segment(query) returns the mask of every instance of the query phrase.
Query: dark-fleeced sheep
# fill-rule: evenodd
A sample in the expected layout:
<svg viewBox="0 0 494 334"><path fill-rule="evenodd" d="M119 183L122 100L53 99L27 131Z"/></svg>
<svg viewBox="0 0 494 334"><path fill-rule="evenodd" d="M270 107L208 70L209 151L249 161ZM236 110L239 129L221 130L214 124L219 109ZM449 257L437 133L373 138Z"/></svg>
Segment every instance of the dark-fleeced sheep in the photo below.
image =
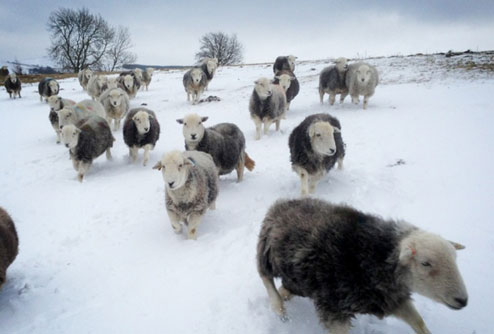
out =
<svg viewBox="0 0 494 334"><path fill-rule="evenodd" d="M139 107L141 108L135 108L130 110L127 115L123 127L123 135L124 141L129 148L129 154L130 158L134 163L137 159L138 151L142 147L144 150L143 164L145 167L149 159L149 151L154 149L155 145L159 138L160 134L160 126L158 121L154 112L146 108Z"/></svg>
<svg viewBox="0 0 494 334"><path fill-rule="evenodd" d="M12 219L6 211L0 206L0 290L6 281L7 269L14 261L18 253L18 246L19 242L17 232L14 223Z"/></svg>
<svg viewBox="0 0 494 334"><path fill-rule="evenodd" d="M81 183L85 175L91 166L93 160L105 152L108 160L111 160L111 148L115 139L114 138L107 122L104 118L95 115L81 120L76 124L70 124L63 127L61 133L62 140L66 147L69 148L70 157L72 161L74 169L78 172L78 179Z"/></svg>
<svg viewBox="0 0 494 334"><path fill-rule="evenodd" d="M209 117L202 117L196 114L188 114L182 119L177 120L178 124L183 124L183 133L185 141L185 147L188 151L193 150L202 151L211 155L219 171L220 175L228 174L236 169L238 182L242 182L245 167L250 171L254 170L255 163L245 151L245 138L241 130L235 124L229 123L221 123L206 129L203 124Z"/></svg>
<svg viewBox="0 0 494 334"><path fill-rule="evenodd" d="M213 78L217 68L218 63L217 62L217 58L216 60L211 58L205 58L200 65L200 67L204 73L206 77L207 81L206 83L205 90L207 90L210 82Z"/></svg>
<svg viewBox="0 0 494 334"><path fill-rule="evenodd" d="M55 79L47 77L48 78L44 78L39 82L38 86L38 90L40 97L40 101L44 100L43 99L43 98L47 99L49 97L53 95L57 95L59 92L60 88L58 83Z"/></svg>
<svg viewBox="0 0 494 334"><path fill-rule="evenodd" d="M283 70L276 73L274 78L273 83L281 86L285 92L286 97L287 105L286 109L289 110L291 101L298 95L300 88L299 82L294 73L288 70Z"/></svg>
<svg viewBox="0 0 494 334"><path fill-rule="evenodd" d="M183 77L183 83L187 96L187 101L190 101L192 97L192 104L197 104L208 83L206 75L201 68L192 68L185 73Z"/></svg>
<svg viewBox="0 0 494 334"><path fill-rule="evenodd" d="M456 310L467 306L468 294L456 263L456 249L463 249L462 245L448 241L439 236L422 230L403 221L398 222L363 213L348 206L336 205L317 199L307 198L295 200L279 200L269 210L262 224L257 247L257 266L274 311L282 317L286 317L283 301L294 295L312 298L322 324L326 326L331 334L349 334L352 318L359 314L370 314L380 318L392 315L405 321L419 334L431 334L412 302L411 293L417 293ZM281 287L277 291L273 278L281 278Z"/></svg>
<svg viewBox="0 0 494 334"><path fill-rule="evenodd" d="M6 90L9 95L9 97L15 99L17 95L20 99L21 98L21 94L22 85L21 81L17 76L15 73L10 73L12 74L9 74L4 82L4 86Z"/></svg>
<svg viewBox="0 0 494 334"><path fill-rule="evenodd" d="M141 85L141 81L140 80L135 73L136 72L124 72L122 73L121 73L117 80L118 82L118 87L124 90L127 94L129 98L130 99L131 99L135 98L139 89Z"/></svg>
<svg viewBox="0 0 494 334"><path fill-rule="evenodd" d="M288 55L290 56L278 56L275 61L273 65L273 71L276 75L279 71L285 70L290 70L293 74L295 70L295 60L298 58L292 55Z"/></svg>
<svg viewBox="0 0 494 334"><path fill-rule="evenodd" d="M341 126L338 120L328 114L321 113L312 115L305 118L292 132L289 137L290 158L293 170L299 175L301 182L301 194L306 195L315 191L315 188L320 179L324 177L337 162L340 170L343 166L343 161L345 154L345 145L342 138L341 131Z"/></svg>
<svg viewBox="0 0 494 334"><path fill-rule="evenodd" d="M378 84L379 80L379 76L377 70L374 66L364 63L355 63L348 66L348 70L346 76L346 85L348 89L350 95L352 99L352 103L357 104L359 103L359 96L364 95L363 106L364 111L367 107L369 98L374 95L375 89Z"/></svg>
<svg viewBox="0 0 494 334"><path fill-rule="evenodd" d="M348 89L346 85L346 75L348 67L346 58L339 58L335 60L335 65L327 67L322 70L320 74L319 83L319 92L321 105L323 102L323 98L325 93L329 94L329 101L330 105L333 105L337 94L340 94L340 103L344 103L343 102L348 93Z"/></svg>

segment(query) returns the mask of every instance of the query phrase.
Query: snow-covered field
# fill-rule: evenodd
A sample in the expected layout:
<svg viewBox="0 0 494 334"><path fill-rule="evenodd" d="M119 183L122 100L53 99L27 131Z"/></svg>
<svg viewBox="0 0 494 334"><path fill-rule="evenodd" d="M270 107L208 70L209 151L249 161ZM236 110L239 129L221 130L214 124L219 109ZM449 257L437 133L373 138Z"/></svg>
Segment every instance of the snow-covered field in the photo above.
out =
<svg viewBox="0 0 494 334"><path fill-rule="evenodd" d="M400 218L468 246L458 254L458 262L469 292L469 305L461 311L454 311L416 295L416 304L432 333L484 334L493 333L494 290L490 282L494 276L494 230L492 207L494 200L494 74L438 66L447 58L433 57L371 59L381 73L382 82L365 111L347 101L342 105L320 105L317 91L319 71L327 64L323 61L303 62L295 69L301 83L301 91L281 125L281 131L254 141L255 129L247 111L254 80L261 76L272 77L272 67L264 65L220 68L207 94L219 96L223 101L193 106L187 103L180 71L155 73L149 92L140 92L131 105L145 104L157 113L162 129L160 141L151 155L150 166L143 168L141 150L139 164L131 165L121 132L115 132L114 161L98 158L82 184L78 182L65 146L55 144L55 135L48 121L49 106L39 101L36 85L24 85L22 99L10 100L3 89L0 96L0 203L14 218L20 238L20 253L8 272L8 280L0 294L0 333L327 333L320 324L310 299L296 298L286 304L290 321L282 323L271 310L266 293L256 271L255 250L260 224L269 206L280 197L298 197L300 188L298 177L291 169L289 161L288 137L292 129L311 113L329 112L341 121L343 138L347 145L345 169L332 171L318 186L314 196L338 203L347 203L362 210L391 218ZM247 152L257 162L254 172L246 172L244 182L237 184L235 173L221 178L217 210L207 212L198 230L198 241L191 241L173 233L164 208L164 187L161 174L151 168L165 151L184 148L181 127L174 121L190 111L209 117L207 124L234 122L243 130L247 140ZM412 333L411 329L400 320L358 316L351 333ZM61 81L62 97L80 100L87 98L75 78Z"/></svg>

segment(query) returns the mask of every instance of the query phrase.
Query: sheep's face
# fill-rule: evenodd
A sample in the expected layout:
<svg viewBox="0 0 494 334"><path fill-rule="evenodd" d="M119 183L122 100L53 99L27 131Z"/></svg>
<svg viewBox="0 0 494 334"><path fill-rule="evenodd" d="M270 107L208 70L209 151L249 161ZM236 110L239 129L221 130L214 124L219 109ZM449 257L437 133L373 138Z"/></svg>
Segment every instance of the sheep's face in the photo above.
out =
<svg viewBox="0 0 494 334"><path fill-rule="evenodd" d="M309 128L308 132L313 150L317 153L321 155L328 156L332 156L336 153L337 149L336 144L334 137L334 132L340 132L340 130L327 122L321 121L313 123Z"/></svg>
<svg viewBox="0 0 494 334"><path fill-rule="evenodd" d="M48 85L52 93L52 95L57 95L59 91L59 87L57 82L53 80L49 81Z"/></svg>
<svg viewBox="0 0 494 334"><path fill-rule="evenodd" d="M270 97L272 94L272 81L266 78L260 78L254 82L255 84L255 90L260 98L263 99Z"/></svg>
<svg viewBox="0 0 494 334"><path fill-rule="evenodd" d="M134 72L135 76L140 80L142 80L143 76L142 75L142 70L140 69L135 69Z"/></svg>
<svg viewBox="0 0 494 334"><path fill-rule="evenodd" d="M365 65L361 65L357 70L356 72L357 82L362 85L366 84L370 81L371 77L372 74L370 69L369 66Z"/></svg>
<svg viewBox="0 0 494 334"><path fill-rule="evenodd" d="M211 60L208 60L206 65L207 67L207 69L210 75L211 74L216 70L216 66L217 67L215 62Z"/></svg>
<svg viewBox="0 0 494 334"><path fill-rule="evenodd" d="M154 68L147 68L146 71L150 78L152 77L154 70Z"/></svg>
<svg viewBox="0 0 494 334"><path fill-rule="evenodd" d="M64 126L71 124L74 124L76 119L75 111L69 108L64 108L62 109L57 111L57 113L59 120L59 126L61 130Z"/></svg>
<svg viewBox="0 0 494 334"><path fill-rule="evenodd" d="M448 241L436 235L422 231L416 231L402 241L400 245L400 252L399 259L401 264L408 267L410 271L412 279L412 290L443 304L453 309L460 309L466 306L468 299L468 295L463 280L456 263L456 249L464 249L462 245Z"/></svg>
<svg viewBox="0 0 494 334"><path fill-rule="evenodd" d="M91 70L87 69L84 71L84 75L87 81L88 80L89 80L93 74L93 72Z"/></svg>
<svg viewBox="0 0 494 334"><path fill-rule="evenodd" d="M201 81L204 74L203 73L201 69L193 69L190 74L194 85L199 85L199 84Z"/></svg>
<svg viewBox="0 0 494 334"><path fill-rule="evenodd" d="M279 76L274 77L279 80L279 84L283 89L286 93L287 90L290 86L293 79L290 75L287 74L283 74Z"/></svg>
<svg viewBox="0 0 494 334"><path fill-rule="evenodd" d="M15 73L11 73L10 76L10 80L12 83L16 83L17 81L17 75Z"/></svg>
<svg viewBox="0 0 494 334"><path fill-rule="evenodd" d="M347 70L348 67L347 60L346 58L340 57L335 60L335 64L337 69L339 72L343 72Z"/></svg>
<svg viewBox="0 0 494 334"><path fill-rule="evenodd" d="M132 90L134 83L134 78L130 75L126 75L124 78L124 85L128 90Z"/></svg>
<svg viewBox="0 0 494 334"><path fill-rule="evenodd" d="M113 89L109 94L109 101L111 106L114 107L119 107L121 104L124 97L124 93L122 90L118 89Z"/></svg>
<svg viewBox="0 0 494 334"><path fill-rule="evenodd" d="M64 126L61 131L61 139L63 143L64 143L66 147L72 149L76 147L78 143L79 135L81 131L81 130L76 127L75 125L71 124Z"/></svg>
<svg viewBox="0 0 494 334"><path fill-rule="evenodd" d="M180 151L173 151L164 155L161 161L160 161L152 168L157 169L162 171L162 175L165 183L165 187L170 190L175 190L180 188L186 183L189 173L188 168L194 164L192 161L184 157Z"/></svg>
<svg viewBox="0 0 494 334"><path fill-rule="evenodd" d="M295 61L297 58L296 56L290 55L288 56L287 57L288 63L291 71L293 72L295 68Z"/></svg>
<svg viewBox="0 0 494 334"><path fill-rule="evenodd" d="M150 122L150 118L154 117L145 111L141 110L136 113L132 118L133 121L136 127L139 134L145 134L149 132L151 126Z"/></svg>
<svg viewBox="0 0 494 334"><path fill-rule="evenodd" d="M110 90L111 87L111 89L116 88L118 87L118 83L116 78L112 77L114 78L107 78L106 83L106 84Z"/></svg>
<svg viewBox="0 0 494 334"><path fill-rule="evenodd" d="M178 124L183 124L183 133L186 143L194 145L194 143L199 143L202 139L204 135L205 129L203 124L209 117L202 117L196 114L188 114L182 119L177 119Z"/></svg>
<svg viewBox="0 0 494 334"><path fill-rule="evenodd" d="M105 84L107 80L105 76L99 75L96 79L97 82L97 86L101 88Z"/></svg>
<svg viewBox="0 0 494 334"><path fill-rule="evenodd" d="M62 98L56 95L51 95L47 100L50 107L51 111L59 111L61 108L61 104Z"/></svg>

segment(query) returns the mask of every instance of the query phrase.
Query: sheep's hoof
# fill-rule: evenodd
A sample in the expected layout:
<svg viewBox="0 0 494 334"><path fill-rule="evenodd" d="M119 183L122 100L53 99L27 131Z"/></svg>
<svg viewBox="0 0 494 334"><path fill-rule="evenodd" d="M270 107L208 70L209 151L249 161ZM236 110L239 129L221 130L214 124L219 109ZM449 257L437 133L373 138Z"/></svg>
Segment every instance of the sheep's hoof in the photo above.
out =
<svg viewBox="0 0 494 334"><path fill-rule="evenodd" d="M84 175L82 174L78 174L78 181L82 183L83 181Z"/></svg>

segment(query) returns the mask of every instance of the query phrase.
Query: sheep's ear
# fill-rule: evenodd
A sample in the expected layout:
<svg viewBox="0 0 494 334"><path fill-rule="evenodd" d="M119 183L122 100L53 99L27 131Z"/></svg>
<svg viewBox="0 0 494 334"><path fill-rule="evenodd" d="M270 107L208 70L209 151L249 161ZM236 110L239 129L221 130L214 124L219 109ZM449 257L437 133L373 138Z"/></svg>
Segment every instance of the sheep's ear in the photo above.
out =
<svg viewBox="0 0 494 334"><path fill-rule="evenodd" d="M185 160L185 165L194 166L196 165L195 161L191 158L190 157Z"/></svg>
<svg viewBox="0 0 494 334"><path fill-rule="evenodd" d="M255 85L259 84L259 80L257 80L253 82L255 83L253 84L257 84Z"/></svg>
<svg viewBox="0 0 494 334"><path fill-rule="evenodd" d="M333 126L334 132L335 133L341 133L341 129L338 128Z"/></svg>
<svg viewBox="0 0 494 334"><path fill-rule="evenodd" d="M310 126L308 130L308 134L310 138L314 137L315 133L315 131L314 126Z"/></svg>
<svg viewBox="0 0 494 334"><path fill-rule="evenodd" d="M466 248L464 245L451 241L449 241L454 247L457 250L462 250Z"/></svg>
<svg viewBox="0 0 494 334"><path fill-rule="evenodd" d="M75 130L77 134L80 134L81 133L81 129L77 128Z"/></svg>
<svg viewBox="0 0 494 334"><path fill-rule="evenodd" d="M207 115L206 117L201 117L201 121L204 122L206 122L208 119Z"/></svg>
<svg viewBox="0 0 494 334"><path fill-rule="evenodd" d="M400 247L399 259L399 263L403 265L408 265L413 258L416 254L416 250L414 245L410 242L405 242L407 243L403 243Z"/></svg>
<svg viewBox="0 0 494 334"><path fill-rule="evenodd" d="M275 79L280 80L280 76L275 76Z"/></svg>
<svg viewBox="0 0 494 334"><path fill-rule="evenodd" d="M161 171L162 167L162 165L161 161L158 161L153 167L153 169L158 169L156 170Z"/></svg>
<svg viewBox="0 0 494 334"><path fill-rule="evenodd" d="M177 121L176 119L177 123L182 124L184 123L184 119L177 119Z"/></svg>

